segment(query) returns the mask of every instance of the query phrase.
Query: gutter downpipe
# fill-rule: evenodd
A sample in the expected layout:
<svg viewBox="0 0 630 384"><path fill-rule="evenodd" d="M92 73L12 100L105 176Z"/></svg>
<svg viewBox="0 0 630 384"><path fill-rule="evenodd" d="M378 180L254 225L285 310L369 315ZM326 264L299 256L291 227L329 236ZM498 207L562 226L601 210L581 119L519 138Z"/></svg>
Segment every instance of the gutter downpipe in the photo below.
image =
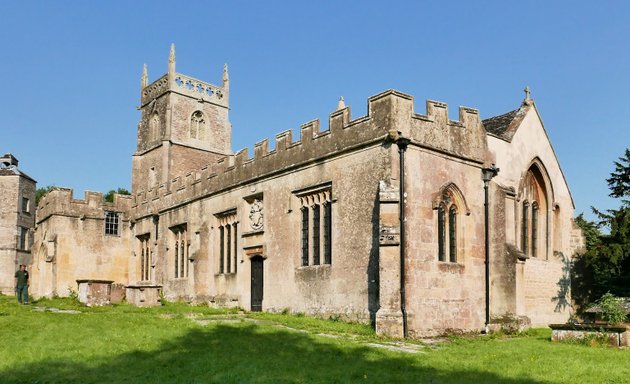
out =
<svg viewBox="0 0 630 384"><path fill-rule="evenodd" d="M500 168L496 168L493 163L490 167L482 169L482 179L484 183L484 217L485 263L485 326L484 333L489 334L490 314L490 264L489 255L490 251L489 236L489 197L488 188L490 180L498 174Z"/></svg>
<svg viewBox="0 0 630 384"><path fill-rule="evenodd" d="M396 141L399 151L399 177L400 181L399 190L399 208L400 230L400 289L401 309L403 324L403 334L404 338L408 338L408 332L407 315L405 301L406 301L405 288L405 220L405 199L406 195L405 190L404 168L405 152L410 141L411 140L400 135Z"/></svg>

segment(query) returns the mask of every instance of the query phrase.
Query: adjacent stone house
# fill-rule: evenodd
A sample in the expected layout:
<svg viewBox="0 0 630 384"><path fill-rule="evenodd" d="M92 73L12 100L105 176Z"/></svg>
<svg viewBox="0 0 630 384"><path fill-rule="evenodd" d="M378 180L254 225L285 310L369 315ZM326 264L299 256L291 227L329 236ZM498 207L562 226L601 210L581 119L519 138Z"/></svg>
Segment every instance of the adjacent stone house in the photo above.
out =
<svg viewBox="0 0 630 384"><path fill-rule="evenodd" d="M131 291L158 287L167 299L203 302L218 306L238 306L248 310L289 311L325 316L334 315L375 324L378 332L394 335L425 336L453 330L478 331L504 315L526 317L535 325L564 321L569 316L568 261L573 253L571 238L577 234L572 222L574 207L570 192L537 110L529 95L515 111L482 121L476 109L460 107L458 121L450 121L447 104L427 100L425 114L416 113L413 97L391 89L368 99L368 115L354 119L342 100L323 130L317 120L302 125L296 141L290 131L279 133L271 149L268 139L255 144L252 155L246 148L234 154L231 149L232 127L229 120L229 80L226 66L220 87L176 72L174 48L170 51L168 73L149 85L146 66L142 76L137 148L133 156L132 198L117 197L112 205L103 204L100 195L88 193L85 200L74 200L69 189L48 194L40 205L36 235L38 295L60 294L77 279L104 279L126 284ZM117 212L118 235L107 235L108 216Z"/></svg>
<svg viewBox="0 0 630 384"><path fill-rule="evenodd" d="M36 181L18 169L18 159L11 154L6 154L0 158L0 294L14 294L15 289L14 282L14 275L20 264L31 265L31 246L33 239L33 229L35 225L35 214L36 208L35 203Z"/></svg>

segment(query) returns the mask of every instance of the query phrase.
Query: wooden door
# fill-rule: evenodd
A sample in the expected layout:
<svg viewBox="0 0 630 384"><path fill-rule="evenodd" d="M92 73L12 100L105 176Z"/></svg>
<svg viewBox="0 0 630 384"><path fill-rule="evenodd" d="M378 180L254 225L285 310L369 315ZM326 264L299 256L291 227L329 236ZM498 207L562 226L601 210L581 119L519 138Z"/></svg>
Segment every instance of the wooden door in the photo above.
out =
<svg viewBox="0 0 630 384"><path fill-rule="evenodd" d="M262 311L263 291L263 263L264 259L259 255L251 258L251 311Z"/></svg>

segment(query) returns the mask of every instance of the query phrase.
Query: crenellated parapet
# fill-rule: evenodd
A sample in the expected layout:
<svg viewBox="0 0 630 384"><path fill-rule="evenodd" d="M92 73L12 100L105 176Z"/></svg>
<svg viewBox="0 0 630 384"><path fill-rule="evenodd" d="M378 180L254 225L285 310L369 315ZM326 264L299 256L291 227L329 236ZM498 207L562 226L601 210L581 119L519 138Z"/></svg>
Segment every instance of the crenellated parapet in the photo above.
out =
<svg viewBox="0 0 630 384"><path fill-rule="evenodd" d="M414 113L414 101L412 96L393 90L389 90L368 99L368 114L352 121L349 107L342 107L329 115L328 130L321 130L319 120L310 121L300 126L300 138L294 142L291 129L280 133L275 136L275 148L270 151L269 138L256 142L250 158L250 151L246 148L195 171L180 176L147 191L141 191L134 196L135 217L151 215L178 205L278 174L287 172L364 147L375 145L388 145L387 136L392 130L411 139L411 145L432 149L445 154L449 154L472 162L483 163L486 151L485 132L476 109L459 107L459 120L453 121L448 119L448 108L446 104L430 100L426 102L426 115Z"/></svg>
<svg viewBox="0 0 630 384"><path fill-rule="evenodd" d="M142 89L141 98L142 106L146 104L168 92L176 92L196 99L210 102L227 107L228 103L224 88L208 83L180 73L175 73L172 79L166 74L149 85Z"/></svg>
<svg viewBox="0 0 630 384"><path fill-rule="evenodd" d="M52 216L55 215L85 219L104 219L106 211L113 211L122 213L121 219L126 222L129 218L129 214L132 203L132 197L128 195L124 195L114 194L114 198L113 202L104 202L103 193L87 191L83 200L73 199L73 190L66 188L55 188L47 193L41 200L38 205L37 212L37 223L40 223Z"/></svg>

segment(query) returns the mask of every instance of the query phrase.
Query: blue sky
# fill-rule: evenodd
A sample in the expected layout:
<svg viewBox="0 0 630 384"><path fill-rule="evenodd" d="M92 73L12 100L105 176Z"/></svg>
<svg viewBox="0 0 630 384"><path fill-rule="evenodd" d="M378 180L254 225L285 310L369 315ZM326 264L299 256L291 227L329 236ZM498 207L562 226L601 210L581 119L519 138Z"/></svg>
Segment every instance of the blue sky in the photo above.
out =
<svg viewBox="0 0 630 384"><path fill-rule="evenodd" d="M131 188L131 157L135 149L142 64L147 63L150 82L166 73L170 43L176 43L177 71L219 85L224 62L229 64L234 151L248 146L252 156L254 143L319 117L324 127L340 96L351 106L353 119L366 114L367 98L391 87L415 96L416 112L425 113L425 98L449 103L451 118L456 119L458 105L478 108L483 119L515 109L523 98L523 87L529 85L572 192L577 212L588 212L591 204L601 209L616 207L619 203L609 198L605 179L613 169L613 163L630 144L630 2L532 1L389 1L185 1L119 1L97 2L76 1L18 2L0 1L0 70L4 92L0 92L0 153L12 152L20 161L20 168L38 181L38 186L55 185L73 188L80 199L84 190L105 191L119 187Z"/></svg>

